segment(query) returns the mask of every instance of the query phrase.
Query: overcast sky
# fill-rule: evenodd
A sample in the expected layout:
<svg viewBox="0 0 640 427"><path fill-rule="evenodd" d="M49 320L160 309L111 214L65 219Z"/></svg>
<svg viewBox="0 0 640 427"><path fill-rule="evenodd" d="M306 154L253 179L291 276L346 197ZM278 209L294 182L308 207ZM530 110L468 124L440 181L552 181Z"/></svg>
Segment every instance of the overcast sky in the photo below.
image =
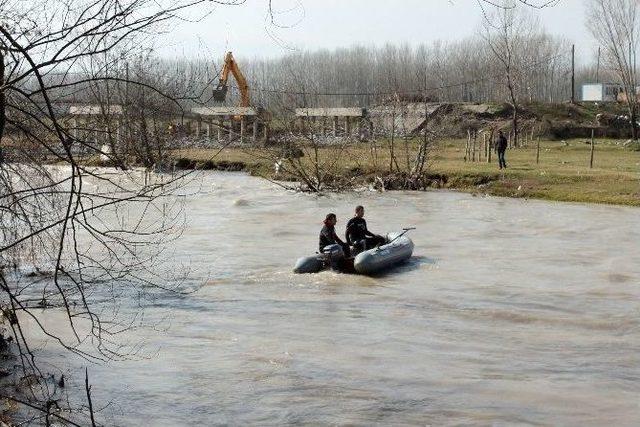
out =
<svg viewBox="0 0 640 427"><path fill-rule="evenodd" d="M435 40L457 40L476 34L482 20L482 11L474 0L273 0L275 11L275 24L270 22L267 0L247 0L242 6L215 6L214 12L199 23L183 23L173 27L158 43L158 51L163 56L221 56L227 50L232 50L238 57L275 57L296 50L345 47L356 44L365 45L401 44L406 42L414 45ZM585 27L584 0L561 0L557 6L536 12L547 32L565 37L575 42L579 62L588 62L594 49L594 42Z"/></svg>

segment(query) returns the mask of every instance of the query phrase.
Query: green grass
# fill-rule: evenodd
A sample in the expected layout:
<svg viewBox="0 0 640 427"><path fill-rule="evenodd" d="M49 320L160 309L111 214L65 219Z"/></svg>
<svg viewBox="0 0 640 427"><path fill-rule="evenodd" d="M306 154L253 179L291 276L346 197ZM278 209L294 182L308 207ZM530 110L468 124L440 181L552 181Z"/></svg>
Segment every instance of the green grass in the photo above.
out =
<svg viewBox="0 0 640 427"><path fill-rule="evenodd" d="M607 140L598 140L595 147L593 168L589 169L590 147L583 139L568 140L566 144L553 141L541 141L540 162L536 164L536 150L535 143L522 148L508 150L506 157L509 168L500 172L497 166L495 153L490 164L483 158L477 162L464 161L465 142L460 140L443 140L429 151L428 173L446 176L445 187L464 191L511 197L522 197L552 200L640 206L640 152L622 146L623 141ZM372 151L370 143L354 144L340 149L324 148L319 151L319 162L330 175L350 177L358 174L363 182L374 176L383 176L389 174L389 159L388 140L376 142L377 149ZM232 148L221 151L214 161L241 162L247 165L247 169L262 175L271 173L275 155L267 150L258 148L247 149ZM406 148L403 141L396 140L396 158L401 170L406 171L406 149L413 156L417 148L417 142L409 142ZM174 157L181 157L202 161L209 159L216 150L180 150L174 153ZM308 149L304 160L310 167L312 154Z"/></svg>

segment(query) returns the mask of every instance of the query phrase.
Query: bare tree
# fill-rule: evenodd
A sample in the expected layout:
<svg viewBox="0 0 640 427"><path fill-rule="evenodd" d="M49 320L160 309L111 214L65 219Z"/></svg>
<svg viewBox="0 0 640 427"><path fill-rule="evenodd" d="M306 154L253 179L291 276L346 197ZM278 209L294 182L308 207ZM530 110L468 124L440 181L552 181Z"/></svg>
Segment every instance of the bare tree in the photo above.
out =
<svg viewBox="0 0 640 427"><path fill-rule="evenodd" d="M594 38L601 44L606 63L613 72L623 87L629 114L630 126L632 137L635 141L638 136L638 127L637 123L638 117L637 106L638 100L636 70L636 60L638 37L640 29L639 13L639 5L637 0L589 0L587 11L587 25Z"/></svg>
<svg viewBox="0 0 640 427"><path fill-rule="evenodd" d="M279 129L273 139L260 155L275 166L277 183L287 188L312 192L341 191L350 185L343 179L340 167L344 165L345 158L350 156L349 149L356 142L347 126L339 130L334 118L314 115L304 115L307 107L318 103L317 97L306 94L308 81L306 76L292 72L287 84L291 87L295 87L300 99L294 102L288 97L283 98L284 103L278 105L273 120L272 126ZM295 185L285 184L282 179L296 181ZM271 174L263 170L265 178L271 179ZM296 109L296 105L301 108L299 115Z"/></svg>
<svg viewBox="0 0 640 427"><path fill-rule="evenodd" d="M489 15L485 19L483 36L495 58L501 66L505 85L508 91L509 102L512 108L512 124L514 135L513 146L518 147L518 122L519 106L517 82L518 64L517 55L519 50L523 47L523 40L531 40L532 33L537 26L537 22L517 9L512 0L506 0L502 3L504 7Z"/></svg>
<svg viewBox="0 0 640 427"><path fill-rule="evenodd" d="M378 48L357 46L329 51L291 53L281 58L269 60L243 59L243 66L251 85L252 97L269 110L280 108L284 99L294 100L299 107L302 96L313 97L314 107L346 107L351 106L372 107L397 93L404 97L420 97L426 83L431 100L445 102L503 102L511 97L504 80L504 68L483 38L472 37L458 42L435 42L414 47L388 45ZM557 102L565 100L569 94L565 76L570 68L569 44L566 40L537 31L525 32L520 35L520 42L513 45L513 90L517 99L535 102ZM292 73L305 77L305 94L300 93L299 86L291 83ZM427 77L426 82L417 75L425 70ZM501 14L505 9L497 9Z"/></svg>
<svg viewBox="0 0 640 427"><path fill-rule="evenodd" d="M110 54L117 51L119 56L130 57L166 24L197 5L203 6L199 16L208 13L206 1L108 0L91 1L39 0L32 1L0 0L0 133L4 157L0 164L0 305L15 339L24 375L37 380L40 389L30 388L31 398L46 402L40 405L20 400L33 409L43 411L49 420L52 406L59 389L48 382L39 368L22 322L27 320L36 325L45 336L70 351L90 360L109 360L127 357L138 352L138 343L128 346L118 342L117 335L140 323L136 315L122 318L117 309L121 297L134 294L144 295L155 290L181 291L161 270L154 271L165 243L179 236L180 207L171 205L164 197L177 187L184 176L158 176L149 180L146 174L126 168L125 159L95 143L91 135L112 133L103 120L76 125L68 123L68 103L79 94L103 107L117 100L116 87L121 82L164 99L167 104L178 105L177 94L163 91L156 82L122 75L112 65ZM121 169L120 173L89 167L81 161L86 153L113 157ZM48 324L43 317L42 308L60 308L67 318L66 327ZM237 0L214 2L235 5ZM97 291L102 295L97 302L92 296ZM103 304L112 304L111 316Z"/></svg>

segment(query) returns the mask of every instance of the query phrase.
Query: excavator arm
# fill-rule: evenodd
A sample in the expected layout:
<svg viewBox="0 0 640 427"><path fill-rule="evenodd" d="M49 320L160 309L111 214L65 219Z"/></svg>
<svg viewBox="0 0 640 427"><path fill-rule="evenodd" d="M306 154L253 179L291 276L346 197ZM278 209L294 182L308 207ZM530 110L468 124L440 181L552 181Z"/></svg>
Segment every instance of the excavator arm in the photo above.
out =
<svg viewBox="0 0 640 427"><path fill-rule="evenodd" d="M228 82L229 74L232 74L236 81L239 89L241 98L239 107L249 107L250 103L249 91L249 87L245 77L240 70L231 52L227 52L218 85L213 92L213 97L215 101L222 102L225 100L228 89Z"/></svg>

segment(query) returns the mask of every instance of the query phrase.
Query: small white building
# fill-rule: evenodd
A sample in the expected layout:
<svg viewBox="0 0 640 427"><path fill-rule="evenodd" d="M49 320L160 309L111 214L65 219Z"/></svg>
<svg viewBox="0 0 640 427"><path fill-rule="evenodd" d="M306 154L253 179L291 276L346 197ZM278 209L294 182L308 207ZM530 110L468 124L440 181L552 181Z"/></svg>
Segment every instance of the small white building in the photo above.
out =
<svg viewBox="0 0 640 427"><path fill-rule="evenodd" d="M594 83L592 84L586 84L582 85L582 96L581 100L585 102L616 102L618 99L618 94L624 91L621 85L613 83Z"/></svg>

